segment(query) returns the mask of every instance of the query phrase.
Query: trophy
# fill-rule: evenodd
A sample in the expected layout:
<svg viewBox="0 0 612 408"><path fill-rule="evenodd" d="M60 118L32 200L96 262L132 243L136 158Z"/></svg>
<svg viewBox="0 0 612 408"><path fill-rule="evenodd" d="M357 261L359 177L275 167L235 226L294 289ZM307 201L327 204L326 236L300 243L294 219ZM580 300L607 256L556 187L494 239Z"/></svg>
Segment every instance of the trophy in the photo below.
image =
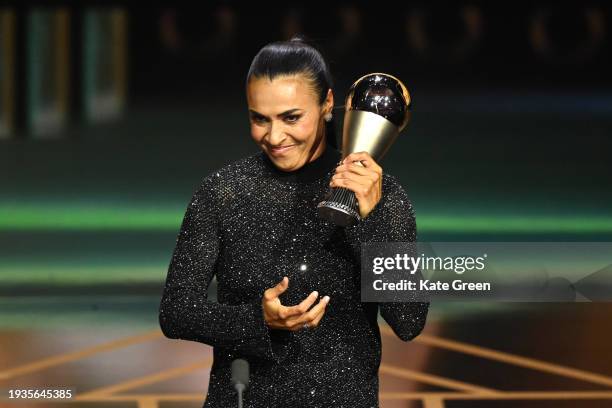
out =
<svg viewBox="0 0 612 408"><path fill-rule="evenodd" d="M396 139L399 134L407 125L411 116L411 99L407 89L401 81L395 77L384 73L371 73L360 78L352 85L346 99L342 141L342 159L354 152L366 151L379 163ZM361 220L356 196L351 190L340 187L330 189L324 199L316 206L319 216L337 225L344 226L350 226Z"/></svg>

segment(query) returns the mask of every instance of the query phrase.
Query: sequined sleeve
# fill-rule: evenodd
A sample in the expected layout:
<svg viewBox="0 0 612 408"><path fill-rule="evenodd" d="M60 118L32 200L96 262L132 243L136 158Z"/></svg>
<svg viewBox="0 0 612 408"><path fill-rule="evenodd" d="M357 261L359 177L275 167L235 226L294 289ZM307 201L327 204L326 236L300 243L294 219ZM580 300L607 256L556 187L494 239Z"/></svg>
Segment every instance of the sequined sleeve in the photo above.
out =
<svg viewBox="0 0 612 408"><path fill-rule="evenodd" d="M361 242L416 242L416 221L413 207L405 191L393 176L383 172L383 190L381 199L367 217L356 224L345 229L345 233L357 260L360 260L361 248ZM399 338L405 341L409 341L418 335L424 327L429 307L429 301L410 302L380 302L379 306L381 315Z"/></svg>
<svg viewBox="0 0 612 408"><path fill-rule="evenodd" d="M275 335L265 324L260 298L248 303L236 305L225 305L207 299L207 289L214 275L220 250L219 217L219 208L215 198L214 178L210 176L204 180L191 199L185 213L168 269L159 309L159 323L162 331L166 337L200 342L213 346L222 346L245 355L276 361L281 357L276 353L279 349L273 342Z"/></svg>

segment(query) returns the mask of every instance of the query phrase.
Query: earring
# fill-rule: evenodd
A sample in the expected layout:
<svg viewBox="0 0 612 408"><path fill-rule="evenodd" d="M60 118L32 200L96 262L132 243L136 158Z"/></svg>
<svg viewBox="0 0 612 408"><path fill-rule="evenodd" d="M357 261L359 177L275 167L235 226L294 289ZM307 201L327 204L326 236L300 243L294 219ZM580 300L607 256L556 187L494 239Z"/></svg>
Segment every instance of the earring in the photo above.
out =
<svg viewBox="0 0 612 408"><path fill-rule="evenodd" d="M332 116L333 117L331 112L329 113L328 113L324 115L324 119L326 122L330 122L332 120Z"/></svg>

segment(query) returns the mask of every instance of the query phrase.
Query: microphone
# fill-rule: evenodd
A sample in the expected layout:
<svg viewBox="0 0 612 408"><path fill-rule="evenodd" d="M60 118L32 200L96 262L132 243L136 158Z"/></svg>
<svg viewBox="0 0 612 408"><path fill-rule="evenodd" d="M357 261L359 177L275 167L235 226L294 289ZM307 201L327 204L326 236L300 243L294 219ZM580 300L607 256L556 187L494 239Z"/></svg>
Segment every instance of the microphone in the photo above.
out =
<svg viewBox="0 0 612 408"><path fill-rule="evenodd" d="M236 359L232 361L231 368L231 379L232 383L238 394L238 407L241 408L243 407L243 398L242 393L247 387L249 383L249 364L247 360L243 359Z"/></svg>

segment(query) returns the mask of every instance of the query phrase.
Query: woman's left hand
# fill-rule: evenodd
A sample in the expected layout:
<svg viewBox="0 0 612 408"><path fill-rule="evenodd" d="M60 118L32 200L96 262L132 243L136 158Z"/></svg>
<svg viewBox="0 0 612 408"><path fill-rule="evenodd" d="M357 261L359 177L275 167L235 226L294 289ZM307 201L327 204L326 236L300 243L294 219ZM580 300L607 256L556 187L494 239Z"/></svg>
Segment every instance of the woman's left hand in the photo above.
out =
<svg viewBox="0 0 612 408"><path fill-rule="evenodd" d="M354 192L359 204L359 210L361 218L365 218L369 214L379 201L382 195L382 169L366 151L350 153L337 168L330 182L330 187L344 187ZM363 164L363 166L352 162L359 161Z"/></svg>

